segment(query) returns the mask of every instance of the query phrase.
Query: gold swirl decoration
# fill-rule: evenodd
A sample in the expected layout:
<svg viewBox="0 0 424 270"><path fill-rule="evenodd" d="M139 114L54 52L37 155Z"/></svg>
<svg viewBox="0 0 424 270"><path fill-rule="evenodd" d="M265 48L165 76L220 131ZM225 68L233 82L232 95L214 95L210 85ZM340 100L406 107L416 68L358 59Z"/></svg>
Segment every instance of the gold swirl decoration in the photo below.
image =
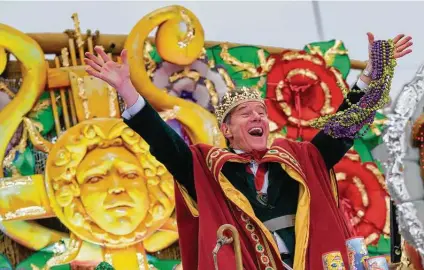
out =
<svg viewBox="0 0 424 270"><path fill-rule="evenodd" d="M150 32L154 29L159 26L156 36L156 45L159 55L166 61L180 65L189 65L201 56L204 45L204 31L199 21L192 12L181 6L174 5L156 10L146 15L137 23L128 36L125 47L128 51L128 58L130 67L131 79L135 87L142 96L156 109L160 111L173 109L177 106L176 119L184 125L190 138L193 143L204 143L211 144L218 143L220 147L225 146L225 140L221 133L219 133L219 140L216 140L218 125L215 116L200 106L192 102L173 96L169 95L162 89L157 88L150 79L149 75L145 67L146 63L143 54L146 40ZM183 31L181 28L182 25L186 27Z"/></svg>
<svg viewBox="0 0 424 270"><path fill-rule="evenodd" d="M23 82L21 87L13 100L0 111L0 132L1 136L0 147L0 164L3 164L6 149L8 144L19 125L23 120L25 115L29 113L38 100L43 91L46 80L46 64L43 51L35 41L20 31L5 24L0 24L0 70L4 69L3 67L7 61L5 50L11 53L22 63L23 69ZM61 239L64 235L58 232L52 231L34 222L20 221L2 221L2 231L12 238L18 241L29 248L40 249L48 245ZM0 170L0 178L4 177L3 170Z"/></svg>
<svg viewBox="0 0 424 270"><path fill-rule="evenodd" d="M22 86L15 97L0 113L0 132L2 135L2 143L0 143L0 164L3 164L3 160L7 145L16 130L26 114L30 111L42 93L46 82L46 65L43 51L35 41L20 31L4 24L0 24L0 48L4 48L13 54L22 64L24 68L24 78ZM0 170L0 177L3 177L3 170Z"/></svg>
<svg viewBox="0 0 424 270"><path fill-rule="evenodd" d="M7 61L7 55L5 49L0 47L0 73L1 75L4 71L6 67Z"/></svg>

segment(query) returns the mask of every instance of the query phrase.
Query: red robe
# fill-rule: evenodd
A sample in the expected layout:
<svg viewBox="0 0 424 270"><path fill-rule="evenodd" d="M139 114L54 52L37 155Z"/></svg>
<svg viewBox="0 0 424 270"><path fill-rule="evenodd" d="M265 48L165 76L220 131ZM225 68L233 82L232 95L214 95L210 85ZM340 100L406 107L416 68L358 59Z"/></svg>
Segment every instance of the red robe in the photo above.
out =
<svg viewBox="0 0 424 270"><path fill-rule="evenodd" d="M195 185L197 196L197 206L190 198L181 186L177 184L176 193L176 209L183 266L184 270L200 269L204 270L215 269L212 253L217 241L217 229L224 224L231 224L236 227L240 235L243 268L247 270L267 269L285 269L281 262L278 249L272 236L262 223L255 216L253 210L248 201L221 173L221 169L226 161L241 162L248 161L229 151L202 144L192 146ZM341 251L346 267L348 263L345 244L346 239L353 236L342 212L338 207L337 186L334 177L331 177L319 152L310 142L295 142L277 138L261 162L278 162L287 173L300 184L298 207L295 224L296 242L294 264L294 270L310 270L322 269L322 255L327 252L334 251ZM235 254L232 245L223 245L218 254L218 264L220 270L235 270Z"/></svg>

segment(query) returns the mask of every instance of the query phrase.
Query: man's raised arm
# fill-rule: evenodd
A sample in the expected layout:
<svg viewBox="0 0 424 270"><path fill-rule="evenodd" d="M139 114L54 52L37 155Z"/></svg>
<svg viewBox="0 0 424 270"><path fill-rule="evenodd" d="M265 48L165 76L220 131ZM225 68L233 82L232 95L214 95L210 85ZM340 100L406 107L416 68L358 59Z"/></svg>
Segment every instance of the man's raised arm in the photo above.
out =
<svg viewBox="0 0 424 270"><path fill-rule="evenodd" d="M138 93L131 82L127 58L127 51L124 49L121 53L122 65L112 61L100 47L95 47L98 57L88 52L86 54L85 63L89 66L86 70L89 74L102 80L114 87L124 100L128 107L122 115L126 124L143 138L149 144L151 153L157 160L163 164L179 183L185 187L192 198L196 200L193 171L192 155L188 145L184 141L174 130L165 123L159 115Z"/></svg>
<svg viewBox="0 0 424 270"><path fill-rule="evenodd" d="M322 155L328 169L332 168L345 154L353 145L354 142L352 134L357 135L362 127L366 124L369 119L373 119L377 106L384 95L388 93L393 74L391 71L395 65L392 59L398 59L412 52L410 48L412 45L411 37L402 34L396 36L393 40L393 45L389 42L381 43L375 43L373 34L368 33L369 51L369 59L368 64L357 83L353 89L357 91L350 92L347 99L351 102L345 101L339 108L338 112L349 111L342 117L331 119L327 125L328 129L331 129L331 134L322 130L315 136L311 142L316 146ZM350 107L359 103L359 109ZM373 87L369 84L375 79ZM388 45L383 47L384 43Z"/></svg>
<svg viewBox="0 0 424 270"><path fill-rule="evenodd" d="M193 171L192 155L188 146L185 142L167 123L163 121L159 114L139 95L136 103L123 112L123 116L125 123L145 140L150 146L150 153L158 159L171 173L175 177L177 181L185 187L192 198L196 200L194 184Z"/></svg>
<svg viewBox="0 0 424 270"><path fill-rule="evenodd" d="M334 138L321 130L311 141L315 146L321 154L326 165L327 169L331 169L334 165L338 163L354 144L354 140L351 138ZM364 92L360 92L358 93L349 93L348 98L353 104L356 104L364 94ZM351 89L366 91L368 85L360 79L359 79L357 83ZM338 111L342 111L346 110L349 106L348 102L345 99L338 109Z"/></svg>

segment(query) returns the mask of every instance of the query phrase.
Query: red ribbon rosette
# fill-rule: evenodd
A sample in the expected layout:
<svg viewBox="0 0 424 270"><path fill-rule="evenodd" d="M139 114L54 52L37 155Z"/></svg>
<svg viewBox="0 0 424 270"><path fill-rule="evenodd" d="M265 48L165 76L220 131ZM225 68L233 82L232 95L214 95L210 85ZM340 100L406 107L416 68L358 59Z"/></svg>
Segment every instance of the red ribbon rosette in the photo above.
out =
<svg viewBox="0 0 424 270"><path fill-rule="evenodd" d="M343 95L338 83L347 85L339 71L332 67L328 67L325 62L324 58L318 55L311 55L303 51L286 51L281 54L270 56L276 59L273 67L268 74L267 81L267 85L266 102L270 119L277 124L279 129L287 125L287 137L294 139L298 139L300 137L305 140L311 140L318 131L310 127L311 121L321 116L335 113L343 101Z"/></svg>
<svg viewBox="0 0 424 270"><path fill-rule="evenodd" d="M375 163L371 162L362 162L358 153L351 149L334 168L338 184L339 196L341 206L352 225L358 236L364 237L367 245L371 244L373 245L378 244L381 235L389 236L390 232L390 199L385 182L384 176L380 171Z"/></svg>

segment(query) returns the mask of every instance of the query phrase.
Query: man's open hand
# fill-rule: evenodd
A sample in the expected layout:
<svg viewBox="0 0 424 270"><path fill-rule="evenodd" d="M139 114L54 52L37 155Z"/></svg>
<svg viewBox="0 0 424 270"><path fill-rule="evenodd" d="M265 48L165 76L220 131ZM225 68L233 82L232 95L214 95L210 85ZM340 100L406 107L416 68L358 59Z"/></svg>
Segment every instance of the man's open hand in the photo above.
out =
<svg viewBox="0 0 424 270"><path fill-rule="evenodd" d="M121 54L122 64L117 63L112 60L104 51L101 47L97 46L94 49L98 55L97 56L88 52L85 53L86 58L84 58L84 62L88 65L86 68L87 73L104 81L110 85L115 88L125 101L128 106L130 106L135 103L137 99L139 94L135 89L131 82L128 62L126 49L122 50Z"/></svg>
<svg viewBox="0 0 424 270"><path fill-rule="evenodd" d="M130 80L129 66L127 60L127 51L124 49L121 53L122 64L119 64L113 61L104 51L101 47L97 46L93 49L97 52L98 56L96 56L88 52L85 53L86 59L85 57L84 61L88 66L86 69L87 73L104 81L108 83L117 90L128 80Z"/></svg>
<svg viewBox="0 0 424 270"><path fill-rule="evenodd" d="M411 36L406 36L403 34L398 34L393 40L395 47L394 58L397 59L402 57L412 52L411 46L413 45L412 38ZM369 59L371 62L371 49L374 42L374 35L371 33L367 33L368 37L369 45Z"/></svg>

